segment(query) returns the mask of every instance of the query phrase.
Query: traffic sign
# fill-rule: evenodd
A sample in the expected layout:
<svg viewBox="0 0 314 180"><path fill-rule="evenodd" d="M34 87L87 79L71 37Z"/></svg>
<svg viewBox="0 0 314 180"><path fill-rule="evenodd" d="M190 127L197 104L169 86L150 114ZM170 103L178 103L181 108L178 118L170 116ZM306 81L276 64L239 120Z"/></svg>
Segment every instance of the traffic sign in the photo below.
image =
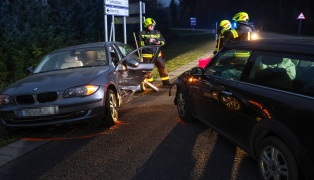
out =
<svg viewBox="0 0 314 180"><path fill-rule="evenodd" d="M140 22L140 18L138 17L127 17L126 20L126 24L139 24ZM117 24L123 24L124 22L124 17L115 17L114 21L116 25Z"/></svg>
<svg viewBox="0 0 314 180"><path fill-rule="evenodd" d="M128 0L105 0L105 5L109 5L114 6L124 7L128 8L129 6Z"/></svg>
<svg viewBox="0 0 314 180"><path fill-rule="evenodd" d="M301 12L299 16L298 15L297 19L306 19L302 12Z"/></svg>
<svg viewBox="0 0 314 180"><path fill-rule="evenodd" d="M125 16L129 16L129 11L128 9L115 7L105 6L105 13L106 15L110 15Z"/></svg>
<svg viewBox="0 0 314 180"><path fill-rule="evenodd" d="M196 25L196 18L195 17L191 17L190 20L192 26Z"/></svg>

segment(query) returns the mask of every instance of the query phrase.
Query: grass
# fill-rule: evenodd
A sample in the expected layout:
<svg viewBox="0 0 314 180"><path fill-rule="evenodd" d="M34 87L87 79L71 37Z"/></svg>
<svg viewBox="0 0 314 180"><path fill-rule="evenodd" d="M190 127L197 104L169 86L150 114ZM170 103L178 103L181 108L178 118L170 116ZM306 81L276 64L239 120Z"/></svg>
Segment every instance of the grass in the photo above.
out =
<svg viewBox="0 0 314 180"><path fill-rule="evenodd" d="M181 30L181 31L176 30L173 34L175 34L175 38L172 40L166 40L166 45L162 49L165 56L167 70L170 72L200 57L209 52L213 51L215 44L212 40L214 39L214 34L199 32L196 33L192 31ZM5 146L22 138L31 134L31 131L5 131L0 126L0 147ZM153 74L154 79L159 78L159 74L156 67L155 69L154 67Z"/></svg>
<svg viewBox="0 0 314 180"><path fill-rule="evenodd" d="M176 34L175 40L171 41L166 41L166 45L161 48L165 56L167 70L170 72L200 57L205 54L214 50L215 44L212 40L215 39L214 34L203 32L198 32L196 33L192 31L182 30L177 30L172 34ZM159 74L157 68L154 68L153 72L152 72L154 79L159 78Z"/></svg>

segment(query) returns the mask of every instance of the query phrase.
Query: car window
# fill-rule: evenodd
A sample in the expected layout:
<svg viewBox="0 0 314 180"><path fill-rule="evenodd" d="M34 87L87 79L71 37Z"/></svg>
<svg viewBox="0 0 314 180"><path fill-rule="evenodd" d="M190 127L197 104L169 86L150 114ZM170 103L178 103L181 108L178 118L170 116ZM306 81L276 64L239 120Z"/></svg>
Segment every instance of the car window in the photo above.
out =
<svg viewBox="0 0 314 180"><path fill-rule="evenodd" d="M118 46L118 48L124 58L126 56L134 50L135 49L131 46L127 44L117 44Z"/></svg>
<svg viewBox="0 0 314 180"><path fill-rule="evenodd" d="M314 63L312 58L307 56L298 56L286 54L276 53L256 53L256 55L252 58L254 62L253 66L248 78L252 82L260 85L264 85L269 87L281 89L313 96L314 94Z"/></svg>
<svg viewBox="0 0 314 180"><path fill-rule="evenodd" d="M115 67L117 66L119 62L119 58L118 53L115 47L116 46L111 46L110 48L109 46L110 56L112 62Z"/></svg>
<svg viewBox="0 0 314 180"><path fill-rule="evenodd" d="M218 54L214 61L214 63L209 66L205 69L205 73L213 74L214 75L229 79L238 80L240 79L243 70L245 65L246 64L249 57L250 57L251 51L246 50L242 50L232 49L230 50L225 50Z"/></svg>
<svg viewBox="0 0 314 180"><path fill-rule="evenodd" d="M106 52L104 48L89 48L87 49L75 49L59 52L55 52L48 55L43 58L38 65L34 71L34 73L38 73L43 72L58 70L70 68L75 68L87 66L104 66L108 65L108 61L106 57Z"/></svg>

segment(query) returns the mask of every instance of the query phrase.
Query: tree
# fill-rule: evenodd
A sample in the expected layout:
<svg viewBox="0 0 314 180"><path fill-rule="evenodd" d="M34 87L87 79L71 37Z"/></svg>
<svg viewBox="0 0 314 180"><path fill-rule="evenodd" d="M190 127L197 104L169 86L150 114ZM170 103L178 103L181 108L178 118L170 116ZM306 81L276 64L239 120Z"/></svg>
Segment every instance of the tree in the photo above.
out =
<svg viewBox="0 0 314 180"><path fill-rule="evenodd" d="M175 1L176 0L171 0L170 4L169 8L170 7L172 21L173 25L176 25L177 15L177 5Z"/></svg>

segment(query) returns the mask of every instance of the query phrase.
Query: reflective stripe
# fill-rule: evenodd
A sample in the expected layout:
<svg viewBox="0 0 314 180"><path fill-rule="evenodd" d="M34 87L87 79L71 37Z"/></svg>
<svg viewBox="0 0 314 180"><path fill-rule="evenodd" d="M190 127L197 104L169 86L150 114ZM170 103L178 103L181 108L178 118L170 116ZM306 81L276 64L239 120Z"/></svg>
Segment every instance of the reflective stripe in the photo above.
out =
<svg viewBox="0 0 314 180"><path fill-rule="evenodd" d="M235 39L236 37L237 39L238 35L237 31L232 29L232 30L230 31Z"/></svg>
<svg viewBox="0 0 314 180"><path fill-rule="evenodd" d="M153 56L153 54L142 54L142 57L145 58L152 58ZM159 53L158 56L159 58L161 55L161 53Z"/></svg>
<svg viewBox="0 0 314 180"><path fill-rule="evenodd" d="M248 40L251 40L251 35L249 31L248 34Z"/></svg>
<svg viewBox="0 0 314 180"><path fill-rule="evenodd" d="M250 56L250 52L236 52L235 55L237 57L249 57Z"/></svg>
<svg viewBox="0 0 314 180"><path fill-rule="evenodd" d="M169 76L165 77L160 77L162 81L167 80L169 80Z"/></svg>
<svg viewBox="0 0 314 180"><path fill-rule="evenodd" d="M153 76L152 78L146 78L146 81L149 82L153 82L154 78L153 80Z"/></svg>
<svg viewBox="0 0 314 180"><path fill-rule="evenodd" d="M150 39L151 38L155 38L159 39L160 38L160 34L145 34L140 36L143 38L147 38Z"/></svg>

